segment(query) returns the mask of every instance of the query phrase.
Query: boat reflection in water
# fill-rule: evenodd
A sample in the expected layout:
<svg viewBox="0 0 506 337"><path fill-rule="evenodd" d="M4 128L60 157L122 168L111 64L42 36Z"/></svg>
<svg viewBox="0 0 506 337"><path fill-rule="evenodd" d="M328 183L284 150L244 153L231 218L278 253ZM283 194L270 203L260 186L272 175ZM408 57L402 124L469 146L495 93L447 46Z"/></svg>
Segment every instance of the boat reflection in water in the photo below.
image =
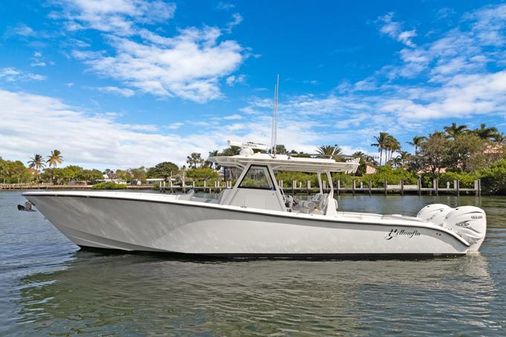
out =
<svg viewBox="0 0 506 337"><path fill-rule="evenodd" d="M213 261L169 260L155 256L124 254L105 255L87 251L79 251L65 269L57 272L36 274L22 279L19 323L26 323L32 335L62 334L81 335L215 335L266 335L270 334L293 335L377 335L399 331L424 331L431 336L450 331L454 334L476 335L495 330L490 318L496 291L489 273L487 259L480 255L470 255L459 258L430 260L336 261Z"/></svg>

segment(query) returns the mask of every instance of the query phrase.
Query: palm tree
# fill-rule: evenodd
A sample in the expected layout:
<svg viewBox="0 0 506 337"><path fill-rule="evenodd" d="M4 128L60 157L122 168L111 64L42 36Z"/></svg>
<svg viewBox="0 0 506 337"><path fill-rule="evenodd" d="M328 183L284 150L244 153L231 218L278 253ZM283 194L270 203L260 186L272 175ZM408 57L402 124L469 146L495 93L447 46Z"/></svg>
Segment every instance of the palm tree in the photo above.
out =
<svg viewBox="0 0 506 337"><path fill-rule="evenodd" d="M427 139L427 137L423 136L414 136L411 142L409 142L407 143L413 146L414 146L415 150L415 154L417 154L420 147L422 143L424 143Z"/></svg>
<svg viewBox="0 0 506 337"><path fill-rule="evenodd" d="M398 151L401 149L399 141L393 136L388 134L385 144L386 154L385 163L391 160L392 158L393 153Z"/></svg>
<svg viewBox="0 0 506 337"><path fill-rule="evenodd" d="M488 127L483 123L481 123L479 128L473 130L473 131L476 135L482 139L488 140L492 140L496 141L500 138L501 134L496 127Z"/></svg>
<svg viewBox="0 0 506 337"><path fill-rule="evenodd" d="M354 158L360 158L366 161L367 162L373 163L375 161L373 156L367 154L361 151L357 151L352 154L353 159Z"/></svg>
<svg viewBox="0 0 506 337"><path fill-rule="evenodd" d="M319 155L325 157L333 158L335 159L342 151L342 150L337 144L333 146L331 145L323 145L318 147L316 151Z"/></svg>
<svg viewBox="0 0 506 337"><path fill-rule="evenodd" d="M63 159L59 150L56 149L52 151L46 162L48 163L48 167L55 167L63 162Z"/></svg>
<svg viewBox="0 0 506 337"><path fill-rule="evenodd" d="M371 146L377 147L379 152L380 152L380 167L382 163L383 151L385 148L388 133L384 132L380 132L379 136L375 136L374 138L376 142L376 143L371 144Z"/></svg>
<svg viewBox="0 0 506 337"><path fill-rule="evenodd" d="M452 123L451 126L444 127L444 130L446 134L447 138L455 139L457 136L461 135L468 130L467 127L467 125L457 125L456 123Z"/></svg>
<svg viewBox="0 0 506 337"><path fill-rule="evenodd" d="M35 170L37 177L39 174L39 170L44 167L45 167L45 163L42 155L38 154L35 154L34 157L31 158L29 162L28 160L29 167Z"/></svg>
<svg viewBox="0 0 506 337"><path fill-rule="evenodd" d="M409 152L405 151L399 151L399 156L396 157L392 159L392 162L393 166L398 167L406 167L411 159L412 159L412 155Z"/></svg>

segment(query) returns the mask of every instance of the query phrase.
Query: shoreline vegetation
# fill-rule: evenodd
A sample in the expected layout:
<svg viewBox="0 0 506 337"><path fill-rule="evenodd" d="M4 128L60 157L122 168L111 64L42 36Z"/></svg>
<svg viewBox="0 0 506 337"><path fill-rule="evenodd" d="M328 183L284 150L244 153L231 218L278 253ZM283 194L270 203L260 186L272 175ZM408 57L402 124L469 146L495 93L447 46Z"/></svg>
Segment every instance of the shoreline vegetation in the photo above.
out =
<svg viewBox="0 0 506 337"><path fill-rule="evenodd" d="M286 149L284 145L277 145L276 153L299 157L314 157L333 158L339 161L355 158L360 158L360 166L355 174L333 174L334 186L345 192L376 191L403 191L456 192L478 191L484 194L497 194L506 195L506 137L494 127L487 127L484 123L475 129L470 129L465 125L453 124L426 136L415 136L409 144L414 147L413 154L403 150L400 142L392 135L382 131L374 138L376 142L370 145L378 150L378 157L361 152L354 153L350 156L344 155L338 145L322 145L316 149L316 155ZM187 158L186 165L179 167L174 163L166 161L149 168L142 167L129 169L103 170L87 169L74 165L59 167L64 161L61 152L55 149L46 157L36 153L27 163L27 167L22 161L13 161L0 158L0 189L60 189L64 188L73 189L150 189L148 188L171 190L198 188L217 189L229 186L238 175L232 170L223 170L217 165L202 157L201 153L191 153ZM316 175L294 172L278 172L277 177L285 189L309 190L317 185ZM241 149L232 146L221 151L210 151L209 156L237 155Z"/></svg>

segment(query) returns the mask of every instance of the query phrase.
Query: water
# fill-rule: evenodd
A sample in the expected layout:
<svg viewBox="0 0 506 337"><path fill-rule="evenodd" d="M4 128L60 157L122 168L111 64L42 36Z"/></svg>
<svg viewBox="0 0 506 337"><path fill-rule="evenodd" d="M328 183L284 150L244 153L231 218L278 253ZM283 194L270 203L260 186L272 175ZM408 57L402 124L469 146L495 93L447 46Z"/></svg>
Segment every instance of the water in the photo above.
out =
<svg viewBox="0 0 506 337"><path fill-rule="evenodd" d="M14 206L24 201L18 192L2 192L0 196L0 336L329 336L506 336L506 197L456 197L378 196L340 197L340 207L349 210L413 215L426 204L440 201L449 205L472 204L482 207L487 211L490 228L480 254L458 258L411 261L394 260L378 261L276 261L263 260L230 262L178 260L170 257L136 254L105 254L80 250L58 232L38 213L18 212Z"/></svg>

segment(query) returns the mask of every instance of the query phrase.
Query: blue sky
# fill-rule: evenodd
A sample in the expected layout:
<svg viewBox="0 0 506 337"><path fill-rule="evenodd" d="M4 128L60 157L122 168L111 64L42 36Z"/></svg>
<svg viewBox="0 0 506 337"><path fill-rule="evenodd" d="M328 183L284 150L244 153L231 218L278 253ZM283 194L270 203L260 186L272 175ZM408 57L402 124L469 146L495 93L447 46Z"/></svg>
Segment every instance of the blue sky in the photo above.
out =
<svg viewBox="0 0 506 337"><path fill-rule="evenodd" d="M374 152L370 145L379 131L387 131L400 139L406 150L412 150L407 143L414 135L425 135L454 122L474 128L483 122L506 132L506 5L499 1L224 1L72 0L22 1L6 0L0 10L0 157L25 161L35 153L47 154L54 148L61 149L66 163L98 168L149 166L168 159L182 165L190 152L206 152L226 147L226 140L253 140L269 143L273 90L276 73L281 75L278 141L291 149L313 152L317 145L338 144L348 153L355 151Z"/></svg>

